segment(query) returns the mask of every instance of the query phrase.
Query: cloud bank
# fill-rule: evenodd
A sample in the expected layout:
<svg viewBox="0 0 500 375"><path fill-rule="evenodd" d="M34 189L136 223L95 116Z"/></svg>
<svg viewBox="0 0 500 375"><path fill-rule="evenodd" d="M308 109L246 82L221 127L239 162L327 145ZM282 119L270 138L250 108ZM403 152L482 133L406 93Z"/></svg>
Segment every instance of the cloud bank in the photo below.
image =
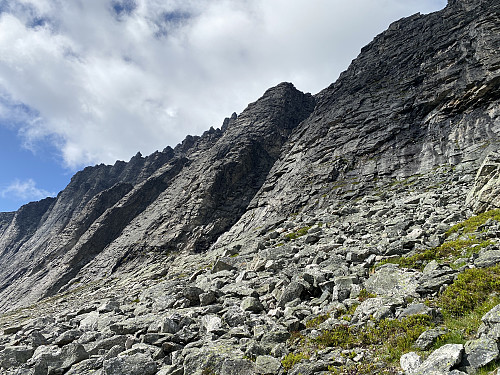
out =
<svg viewBox="0 0 500 375"><path fill-rule="evenodd" d="M55 196L56 194L37 187L34 180L30 179L23 181L16 179L11 184L0 191L0 197L5 199L5 198L13 200L26 201L34 201L42 199L51 196Z"/></svg>
<svg viewBox="0 0 500 375"><path fill-rule="evenodd" d="M139 151L146 154L179 142L188 134L200 134L211 126L219 127L226 116L243 110L246 104L257 99L266 89L283 81L292 81L299 90L315 93L332 83L358 53L360 49L394 20L414 13L435 11L445 6L445 0L279 0L0 0L0 118L20 133L26 147L34 149L43 141L55 145L65 166L74 169L89 164L127 159Z"/></svg>

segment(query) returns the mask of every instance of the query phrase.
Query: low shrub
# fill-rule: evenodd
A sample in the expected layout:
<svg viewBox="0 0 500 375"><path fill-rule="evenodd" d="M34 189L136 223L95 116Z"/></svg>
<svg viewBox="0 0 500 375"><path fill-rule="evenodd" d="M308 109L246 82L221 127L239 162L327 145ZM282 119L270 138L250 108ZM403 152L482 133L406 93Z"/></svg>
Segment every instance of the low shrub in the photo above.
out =
<svg viewBox="0 0 500 375"><path fill-rule="evenodd" d="M310 356L304 353L298 352L300 353L290 353L285 356L281 362L285 373L289 371L291 369L298 363L302 360L304 359L308 359L311 357Z"/></svg>
<svg viewBox="0 0 500 375"><path fill-rule="evenodd" d="M444 313L453 316L462 316L471 312L486 301L490 297L492 293L500 293L500 264L492 267L481 269L471 268L458 275L457 279L447 288L439 298L438 303Z"/></svg>

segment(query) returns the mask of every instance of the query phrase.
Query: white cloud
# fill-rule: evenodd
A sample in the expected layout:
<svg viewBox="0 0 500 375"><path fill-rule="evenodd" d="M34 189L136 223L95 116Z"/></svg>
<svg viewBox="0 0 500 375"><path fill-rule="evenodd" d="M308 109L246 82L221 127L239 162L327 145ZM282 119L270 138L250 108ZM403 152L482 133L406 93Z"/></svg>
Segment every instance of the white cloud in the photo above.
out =
<svg viewBox="0 0 500 375"><path fill-rule="evenodd" d="M0 197L18 200L26 201L30 201L39 200L51 196L55 196L56 194L37 187L34 180L30 179L23 181L16 179L8 186L0 191Z"/></svg>
<svg viewBox="0 0 500 375"><path fill-rule="evenodd" d="M41 0L13 0L0 16L0 94L0 117L19 116L20 103L31 109L26 119L17 122L28 146L48 140L56 143L67 166L73 168L96 162L112 163L117 159L127 159L138 151L147 154L168 145L174 145L188 134L199 134L211 126L220 126L224 117L242 110L250 102L255 100L268 88L282 81L292 81L298 89L315 93L333 82L364 45L396 19L415 13L436 10L444 6L445 0L355 0L348 2L337 0L168 0L87 0L83 1Z"/></svg>

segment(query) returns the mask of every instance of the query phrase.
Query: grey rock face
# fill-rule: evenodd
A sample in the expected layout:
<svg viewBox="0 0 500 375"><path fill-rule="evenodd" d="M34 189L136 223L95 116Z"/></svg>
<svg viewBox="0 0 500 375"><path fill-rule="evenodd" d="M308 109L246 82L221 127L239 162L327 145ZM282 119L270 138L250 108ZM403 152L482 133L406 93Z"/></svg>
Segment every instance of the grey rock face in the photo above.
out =
<svg viewBox="0 0 500 375"><path fill-rule="evenodd" d="M438 338L443 335L447 333L447 330L441 328L438 328L434 329L428 330L424 332L419 336L414 345L417 348L421 350L429 350Z"/></svg>
<svg viewBox="0 0 500 375"><path fill-rule="evenodd" d="M420 375L438 373L440 374L449 372L454 366L458 365L461 361L464 350L463 345L455 344L447 344L431 353L431 355L414 371L409 374L416 374Z"/></svg>
<svg viewBox="0 0 500 375"><path fill-rule="evenodd" d="M300 375L371 371L400 373L378 350L386 343L342 345L342 336L423 314L426 330L413 345L428 350L439 335L443 316L435 302L457 276L474 267L487 267L497 262L500 224L492 219L470 234L479 241L490 240L494 243L477 252L477 247L430 262L425 259L407 268L386 264L432 249L450 240L469 240L468 233L445 234L449 228L473 215L463 199L475 182L474 177L484 157L497 148L500 137L499 3L491 0L456 0L438 13L414 16L396 22L367 46L338 81L313 97L285 82L271 89L239 115L226 120L221 129L211 129L199 137L188 137L178 147L110 166L95 166L78 173L58 197L27 205L15 213L0 214L0 311L12 310L0 317L0 372L9 374L137 374L180 375L281 374ZM462 374L487 366L498 358L500 322L498 305L484 316L481 328L465 345L444 345L423 360L415 353L404 354L399 364L409 374ZM34 302L29 308L14 308Z"/></svg>
<svg viewBox="0 0 500 375"><path fill-rule="evenodd" d="M0 283L11 284L12 276L17 279L17 287L2 288L0 305L14 307L13 301L24 303L53 294L65 288L74 279L91 279L103 275L99 268L108 273L138 257L145 252L166 252L177 249L182 242L185 250L204 251L243 214L249 202L262 185L275 160L279 157L282 145L299 122L306 118L314 108L314 98L297 90L290 84L283 83L267 91L261 99L250 105L240 116L229 121L224 132L212 129L199 138L188 137L182 145L144 158L137 154L129 163L118 162L113 166L99 166L86 169L75 176L70 184L56 199L32 204L17 213L0 237L1 264L5 274L0 274ZM30 230L26 224L23 213L33 206L39 214L26 214L29 220L35 220ZM61 262L47 273L45 268L48 262L59 257ZM28 233L19 238L18 227L28 228Z"/></svg>
<svg viewBox="0 0 500 375"><path fill-rule="evenodd" d="M114 358L104 361L104 374L109 375L120 375L124 374L137 375L152 375L156 374L157 370L156 363L152 359L145 355L141 354L136 354L129 356L123 356Z"/></svg>
<svg viewBox="0 0 500 375"><path fill-rule="evenodd" d="M400 296L398 297L413 296L417 295L416 290L419 284L418 281L421 275L416 272L407 272L400 270L397 266L389 264L380 268L366 281L365 286L368 291L377 295L378 296Z"/></svg>
<svg viewBox="0 0 500 375"><path fill-rule="evenodd" d="M480 339L469 341L465 344L465 352L464 357L462 361L462 366L471 371L478 369L485 366L498 359L500 355L498 344L495 339L481 338Z"/></svg>
<svg viewBox="0 0 500 375"><path fill-rule="evenodd" d="M496 151L491 151L484 160L476 176L475 182L473 187L467 196L466 203L471 206L476 213L487 211L485 210L500 208L500 154Z"/></svg>
<svg viewBox="0 0 500 375"><path fill-rule="evenodd" d="M8 369L12 367L17 367L25 363L30 359L34 352L34 348L23 346L10 346L12 347L7 347L3 349L0 355L0 367L4 369Z"/></svg>

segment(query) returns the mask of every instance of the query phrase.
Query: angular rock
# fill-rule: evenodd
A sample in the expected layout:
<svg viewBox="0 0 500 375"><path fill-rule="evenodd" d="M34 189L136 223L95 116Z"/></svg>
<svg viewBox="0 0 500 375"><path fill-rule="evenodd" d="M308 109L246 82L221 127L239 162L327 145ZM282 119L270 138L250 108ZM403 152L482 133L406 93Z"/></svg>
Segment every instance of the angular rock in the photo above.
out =
<svg viewBox="0 0 500 375"><path fill-rule="evenodd" d="M284 307L286 303L290 302L300 297L304 289L304 287L301 283L295 282L291 282L283 291L283 292L280 297L278 302L278 306L283 307Z"/></svg>
<svg viewBox="0 0 500 375"><path fill-rule="evenodd" d="M32 357L34 353L34 349L32 347L24 346L8 346L0 351L0 368L8 369L12 367L18 367L25 363Z"/></svg>
<svg viewBox="0 0 500 375"><path fill-rule="evenodd" d="M83 332L80 330L69 330L64 332L60 335L54 340L54 344L59 346L63 346L72 342L76 340L80 337L82 336Z"/></svg>
<svg viewBox="0 0 500 375"><path fill-rule="evenodd" d="M393 317L396 307L404 305L404 300L400 298L390 297L378 297L374 298L370 298L362 302L356 309L353 316L353 321L356 322L369 320L371 318L378 320Z"/></svg>
<svg viewBox="0 0 500 375"><path fill-rule="evenodd" d="M474 265L478 268L484 268L493 266L500 262L500 250L486 250L488 251L483 251L479 253L479 255L474 261Z"/></svg>
<svg viewBox="0 0 500 375"><path fill-rule="evenodd" d="M421 366L422 362L421 358L417 353L413 352L409 352L401 356L400 361L400 365L404 372L409 375L415 373L417 369Z"/></svg>
<svg viewBox="0 0 500 375"><path fill-rule="evenodd" d="M465 351L461 366L465 367L468 372L474 371L483 367L498 359L500 355L498 344L495 339L487 338L481 338L466 342L464 347Z"/></svg>
<svg viewBox="0 0 500 375"><path fill-rule="evenodd" d="M157 365L151 358L143 354L136 354L129 356L121 356L109 359L104 361L103 365L104 375L121 375L125 374L130 375L154 375L157 371Z"/></svg>
<svg viewBox="0 0 500 375"><path fill-rule="evenodd" d="M419 349L424 351L430 349L437 339L442 336L448 332L446 329L440 328L434 328L436 329L431 329L424 332L419 336L415 342L414 346Z"/></svg>
<svg viewBox="0 0 500 375"><path fill-rule="evenodd" d="M394 297L418 296L416 290L419 285L419 280L422 273L410 271L404 271L398 268L397 265L387 264L377 269L373 275L371 275L365 283L365 287L367 291L381 297L385 296L389 297L396 296Z"/></svg>
<svg viewBox="0 0 500 375"><path fill-rule="evenodd" d="M413 374L418 375L423 375L435 373L446 373L461 362L464 349L463 345L459 344L447 344L432 352L429 356L416 370Z"/></svg>
<svg viewBox="0 0 500 375"><path fill-rule="evenodd" d="M472 188L466 198L466 204L472 207L475 213L480 213L491 209L500 208L500 153L497 151L492 151L487 155L478 171Z"/></svg>
<svg viewBox="0 0 500 375"><path fill-rule="evenodd" d="M247 297L242 300L240 308L244 311L248 311L256 313L258 313L264 310L264 307L258 298L252 297Z"/></svg>
<svg viewBox="0 0 500 375"><path fill-rule="evenodd" d="M269 375L273 375L278 373L281 367L281 362L277 359L271 356L267 355L262 355L256 357L255 364L256 368L255 369L255 374Z"/></svg>

